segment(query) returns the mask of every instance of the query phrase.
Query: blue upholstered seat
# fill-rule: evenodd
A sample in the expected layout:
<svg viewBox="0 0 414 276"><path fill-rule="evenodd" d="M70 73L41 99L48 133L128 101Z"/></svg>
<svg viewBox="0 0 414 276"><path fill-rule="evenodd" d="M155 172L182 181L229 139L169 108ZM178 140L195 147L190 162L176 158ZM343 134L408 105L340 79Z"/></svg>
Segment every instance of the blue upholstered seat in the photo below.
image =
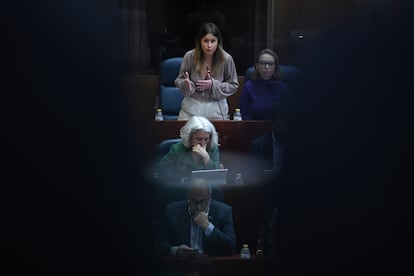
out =
<svg viewBox="0 0 414 276"><path fill-rule="evenodd" d="M295 87L296 83L300 80L302 73L302 68L301 68L297 66L289 65L279 65L282 80L288 85L291 89ZM244 79L245 82L250 79L254 70L254 66L250 66L245 72Z"/></svg>
<svg viewBox="0 0 414 276"><path fill-rule="evenodd" d="M174 85L174 81L178 76L182 60L182 57L173 57L162 61L159 67L159 106L162 110L164 116L164 120L176 120L178 116L181 106L181 102L184 96L179 89Z"/></svg>
<svg viewBox="0 0 414 276"><path fill-rule="evenodd" d="M173 138L169 139L165 139L155 146L155 157L156 161L159 161L163 156L167 154L169 150L172 145L181 141L181 138Z"/></svg>

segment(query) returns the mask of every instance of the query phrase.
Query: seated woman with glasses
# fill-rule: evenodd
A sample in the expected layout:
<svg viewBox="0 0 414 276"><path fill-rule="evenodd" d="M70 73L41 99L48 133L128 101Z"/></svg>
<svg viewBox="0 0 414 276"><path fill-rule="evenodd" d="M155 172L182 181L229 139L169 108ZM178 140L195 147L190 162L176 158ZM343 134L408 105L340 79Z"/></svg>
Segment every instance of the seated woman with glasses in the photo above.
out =
<svg viewBox="0 0 414 276"><path fill-rule="evenodd" d="M242 120L272 120L272 107L278 102L286 99L289 93L289 89L286 83L281 80L281 75L279 67L279 62L277 54L273 51L269 49L263 49L256 55L254 71L250 79L245 82L241 93L239 105L242 115Z"/></svg>
<svg viewBox="0 0 414 276"><path fill-rule="evenodd" d="M206 179L198 178L192 178L187 185L187 199L171 203L166 206L159 233L159 253L163 256L173 256L184 257L196 252L205 254L211 256L226 255L230 255L234 253L236 242L236 238L233 224L232 209L229 205L215 200L211 198L212 188Z"/></svg>
<svg viewBox="0 0 414 276"><path fill-rule="evenodd" d="M181 129L180 132L181 142L172 145L168 153L164 156L162 158L156 166L155 171L158 176L163 179L168 179L173 181L187 179L193 170L216 169L220 168L219 152L218 145L218 135L214 126L209 120L204 117L198 116L192 116Z"/></svg>

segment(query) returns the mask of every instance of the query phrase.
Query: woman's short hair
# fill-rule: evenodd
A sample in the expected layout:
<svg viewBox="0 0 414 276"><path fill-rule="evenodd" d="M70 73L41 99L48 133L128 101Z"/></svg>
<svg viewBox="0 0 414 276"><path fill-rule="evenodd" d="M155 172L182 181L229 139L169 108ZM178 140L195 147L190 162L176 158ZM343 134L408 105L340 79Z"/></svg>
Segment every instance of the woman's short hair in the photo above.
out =
<svg viewBox="0 0 414 276"><path fill-rule="evenodd" d="M207 149L211 149L218 145L218 135L214 126L207 118L200 116L192 116L180 130L180 135L182 142L186 148L191 148L191 143L192 135L196 132L202 130L210 134L210 138L207 144Z"/></svg>

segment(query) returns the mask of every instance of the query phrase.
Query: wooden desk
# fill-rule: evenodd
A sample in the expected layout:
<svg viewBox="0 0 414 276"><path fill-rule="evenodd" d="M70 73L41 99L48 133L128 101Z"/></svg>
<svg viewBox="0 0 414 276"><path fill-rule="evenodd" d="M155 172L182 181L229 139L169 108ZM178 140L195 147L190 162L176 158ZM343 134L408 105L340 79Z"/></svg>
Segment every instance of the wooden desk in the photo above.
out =
<svg viewBox="0 0 414 276"><path fill-rule="evenodd" d="M246 155L249 152L251 141L255 138L261 135L272 130L272 121L257 121L253 120L243 121L221 120L212 120L211 122L213 123L219 136L220 152L220 160L224 165L224 167L229 169L229 179L233 179L237 172L242 172L245 165ZM152 139L154 147L157 144L166 139L175 138L179 137L180 128L186 123L186 121L170 120L164 121L151 121L150 123L152 131Z"/></svg>
<svg viewBox="0 0 414 276"><path fill-rule="evenodd" d="M233 217L238 247L243 243L248 243L251 247L251 251L255 250L256 241L259 230L260 223L263 223L263 187L259 185L235 185L233 181L234 177L237 172L242 172L247 163L247 155L250 150L251 141L255 138L271 130L272 126L272 121L233 121L213 120L212 123L214 124L219 135L220 151L220 160L224 167L229 169L227 181L227 184L222 187L224 194L224 202L233 207ZM151 121L150 124L152 131L154 146L165 139L178 138L180 129L187 121ZM162 194L173 194L166 192Z"/></svg>
<svg viewBox="0 0 414 276"><path fill-rule="evenodd" d="M266 256L261 256L259 257L253 254L251 255L251 259L248 260L240 258L240 255L236 254L235 255L229 256L212 257L212 264L214 268L214 275L238 276L265 275L265 273L268 269L272 269L272 262L270 258ZM183 260L182 258L167 257L163 257L159 259L159 269L164 272L171 273L177 272Z"/></svg>
<svg viewBox="0 0 414 276"><path fill-rule="evenodd" d="M250 142L255 138L267 132L272 130L272 121L257 121L253 120L243 121L221 120L212 120L211 122L213 123L219 136L220 150L223 151L248 152L250 147ZM152 121L153 137L154 146L163 140L171 138L178 138L180 129L187 121L169 120L164 121Z"/></svg>

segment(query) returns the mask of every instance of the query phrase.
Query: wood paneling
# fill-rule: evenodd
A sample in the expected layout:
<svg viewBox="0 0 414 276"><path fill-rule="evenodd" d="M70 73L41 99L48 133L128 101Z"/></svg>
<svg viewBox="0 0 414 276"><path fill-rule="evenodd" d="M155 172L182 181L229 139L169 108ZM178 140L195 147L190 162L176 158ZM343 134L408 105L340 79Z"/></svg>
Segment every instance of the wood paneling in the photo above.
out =
<svg viewBox="0 0 414 276"><path fill-rule="evenodd" d="M159 86L159 79L158 75L145 75L132 74L123 76L123 88L130 102L128 103L131 111L134 118L152 118L154 111L155 107L158 106ZM229 112L231 116L234 111L234 109L238 107L241 91L243 87L244 83L244 76L238 76L239 84L240 84L235 94L229 97L228 98ZM147 114L143 114L143 112L148 112ZM139 105L141 108L138 109Z"/></svg>
<svg viewBox="0 0 414 276"><path fill-rule="evenodd" d="M231 121L213 120L212 122L219 134L220 152L220 160L224 167L229 169L228 179L234 179L235 174L244 170L247 164L247 155L250 149L250 144L253 139L273 129L271 121ZM148 125L151 130L152 128L152 136L153 146L165 139L178 138L180 129L185 123L185 121L164 121L158 122L151 120Z"/></svg>

